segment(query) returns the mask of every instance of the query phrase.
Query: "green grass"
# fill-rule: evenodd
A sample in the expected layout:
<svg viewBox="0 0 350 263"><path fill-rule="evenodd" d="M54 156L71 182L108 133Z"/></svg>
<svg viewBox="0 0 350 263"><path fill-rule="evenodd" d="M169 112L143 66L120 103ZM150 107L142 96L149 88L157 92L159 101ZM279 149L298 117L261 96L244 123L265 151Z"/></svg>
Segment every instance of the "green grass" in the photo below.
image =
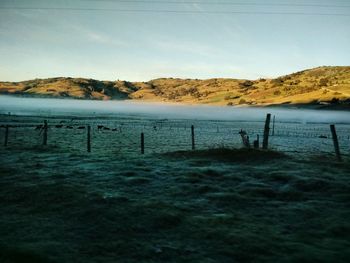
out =
<svg viewBox="0 0 350 263"><path fill-rule="evenodd" d="M51 263L55 262L48 259L44 256L39 254L35 251L28 249L17 247L7 247L0 244L0 262L5 263Z"/></svg>
<svg viewBox="0 0 350 263"><path fill-rule="evenodd" d="M162 155L149 155L142 158L119 159L112 156L108 157L80 154L74 154L73 158L56 151L24 151L25 159L19 152L9 149L0 151L0 158L4 161L0 169L0 262L184 262L350 262L350 211L348 205L350 197L349 163L340 164L296 159L277 152L248 149L221 149L175 152ZM41 166L32 165L32 159L40 160ZM45 158L50 161L55 158L55 162L44 162Z"/></svg>
<svg viewBox="0 0 350 263"><path fill-rule="evenodd" d="M287 158L287 156L283 153L271 150L265 150L249 148L233 149L235 148L215 148L211 149L188 151L183 151L169 152L164 154L164 156L178 158L207 158L213 160L227 161L234 162L249 162L253 161L254 162L265 161L283 158Z"/></svg>

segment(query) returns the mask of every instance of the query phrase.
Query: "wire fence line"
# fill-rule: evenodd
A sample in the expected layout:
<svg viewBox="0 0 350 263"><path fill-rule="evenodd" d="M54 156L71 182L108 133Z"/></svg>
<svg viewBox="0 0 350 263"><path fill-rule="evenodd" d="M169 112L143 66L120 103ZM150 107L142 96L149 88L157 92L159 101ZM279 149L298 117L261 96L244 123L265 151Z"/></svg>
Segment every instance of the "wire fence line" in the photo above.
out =
<svg viewBox="0 0 350 263"><path fill-rule="evenodd" d="M257 137L263 138L264 121L227 121L205 120L178 120L133 118L129 119L123 118L48 118L47 129L47 146L54 146L68 152L86 152L87 142L87 127L91 126L91 151L97 154L139 154L141 150L141 133L144 134L144 153L159 153L183 150L191 150L192 143L191 126L194 125L194 133L195 149L204 149L225 147L232 148L242 147L242 141L239 133L241 129L245 130L251 141ZM274 128L270 126L269 148L283 152L299 154L332 154L334 150L332 136L328 123L308 123L286 122L276 121ZM5 146L18 149L31 147L43 144L43 140L45 125L42 118L34 117L30 118L12 117L3 118L0 122L0 133L2 139L7 141ZM350 156L350 124L337 124L336 126L341 154Z"/></svg>

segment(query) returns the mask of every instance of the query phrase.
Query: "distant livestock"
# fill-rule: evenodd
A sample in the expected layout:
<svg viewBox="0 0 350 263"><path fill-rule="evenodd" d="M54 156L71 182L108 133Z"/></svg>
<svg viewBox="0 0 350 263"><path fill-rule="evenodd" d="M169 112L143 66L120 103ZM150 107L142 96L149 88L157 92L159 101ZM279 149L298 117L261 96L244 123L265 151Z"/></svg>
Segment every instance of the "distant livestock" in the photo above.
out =
<svg viewBox="0 0 350 263"><path fill-rule="evenodd" d="M99 130L106 130L117 131L121 131L121 128L110 128L103 125L98 125L97 128Z"/></svg>

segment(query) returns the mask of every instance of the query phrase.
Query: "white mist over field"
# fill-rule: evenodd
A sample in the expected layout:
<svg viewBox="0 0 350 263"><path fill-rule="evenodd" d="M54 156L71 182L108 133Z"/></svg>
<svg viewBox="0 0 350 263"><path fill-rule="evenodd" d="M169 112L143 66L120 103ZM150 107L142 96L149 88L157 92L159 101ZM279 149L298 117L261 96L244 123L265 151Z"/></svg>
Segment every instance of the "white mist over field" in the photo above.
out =
<svg viewBox="0 0 350 263"><path fill-rule="evenodd" d="M270 113L280 120L286 121L309 122L346 123L350 123L350 116L349 112L341 111L283 108L264 108L242 107L226 107L199 105L184 105L165 103L155 103L132 101L108 101L86 100L64 99L30 98L7 96L0 96L0 114L36 115L81 115L94 116L109 115L122 116L132 115L145 116L153 118L193 119L227 120L238 121L251 121L264 120L266 113Z"/></svg>

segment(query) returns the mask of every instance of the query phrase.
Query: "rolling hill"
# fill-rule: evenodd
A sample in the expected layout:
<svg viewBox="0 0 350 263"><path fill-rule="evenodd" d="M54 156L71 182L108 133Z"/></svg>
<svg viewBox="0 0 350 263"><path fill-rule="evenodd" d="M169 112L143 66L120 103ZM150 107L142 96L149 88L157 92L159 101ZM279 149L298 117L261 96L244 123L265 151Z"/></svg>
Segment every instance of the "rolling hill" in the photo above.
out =
<svg viewBox="0 0 350 263"><path fill-rule="evenodd" d="M350 66L344 66L328 67L324 66L302 71L272 79L245 80L241 79L217 78L204 80L194 79L162 78L144 82L112 81L103 81L80 78L66 78L62 77L45 79L40 79L18 82L0 82L0 94L7 94L33 96L85 99L114 100L124 100L128 99L163 102L175 102L191 104L236 105L314 105L338 107L350 107Z"/></svg>

